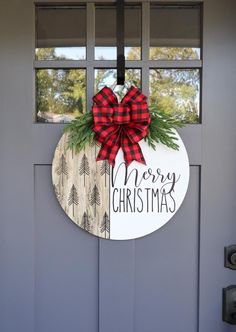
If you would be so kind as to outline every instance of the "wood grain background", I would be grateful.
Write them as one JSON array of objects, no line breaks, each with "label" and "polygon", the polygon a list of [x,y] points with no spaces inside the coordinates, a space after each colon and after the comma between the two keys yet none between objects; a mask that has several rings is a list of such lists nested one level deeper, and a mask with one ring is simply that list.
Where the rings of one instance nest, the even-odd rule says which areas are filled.
[{"label": "wood grain background", "polygon": [[96,162],[96,157],[100,148],[100,144],[96,142],[86,148],[78,154],[67,148],[68,133],[64,133],[56,147],[52,167],[52,178],[54,190],[57,198],[61,206],[70,219],[76,224],[91,234],[104,238],[110,238],[110,215],[109,206],[110,176],[110,167],[107,161],[102,161]]}]

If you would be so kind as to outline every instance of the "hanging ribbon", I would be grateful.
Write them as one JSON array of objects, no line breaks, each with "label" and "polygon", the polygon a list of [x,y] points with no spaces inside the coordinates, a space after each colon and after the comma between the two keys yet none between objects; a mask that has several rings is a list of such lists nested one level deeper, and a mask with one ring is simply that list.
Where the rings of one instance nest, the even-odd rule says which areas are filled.
[{"label": "hanging ribbon", "polygon": [[122,148],[126,165],[129,166],[132,161],[135,160],[141,163],[146,164],[144,157],[138,142],[147,135],[150,121],[150,116],[147,104],[147,97],[136,88],[132,86],[119,104],[117,98],[112,89],[105,87],[93,97],[94,104],[92,108],[94,123],[93,131],[96,133],[96,138],[102,145],[97,157],[97,161],[107,159],[109,163],[113,166],[115,165],[115,159],[119,149]]}]

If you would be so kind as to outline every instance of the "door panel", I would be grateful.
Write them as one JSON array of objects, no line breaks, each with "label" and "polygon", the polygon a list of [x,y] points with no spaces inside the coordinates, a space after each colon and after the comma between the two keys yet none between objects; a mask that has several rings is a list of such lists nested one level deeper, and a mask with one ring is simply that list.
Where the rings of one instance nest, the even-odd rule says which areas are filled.
[{"label": "door panel", "polygon": [[43,165],[35,166],[35,219],[34,223],[35,245],[35,305],[36,331],[42,332],[57,331],[85,331],[98,332],[98,326],[98,239],[84,232],[78,232],[78,228],[68,219],[65,223],[65,216],[56,199],[51,183],[51,166]]},{"label": "door panel", "polygon": [[135,278],[135,331],[140,332],[144,331],[151,332],[154,330],[159,331],[165,326],[165,331],[172,331],[179,332],[186,331],[197,332],[198,296],[198,256],[199,240],[198,236],[199,228],[199,189],[200,171],[199,167],[191,167],[189,188],[184,202],[174,219],[168,223],[159,232],[155,232],[148,238],[145,237],[136,243]]},{"label": "door panel", "polygon": [[200,174],[199,167],[191,167],[190,183],[186,199],[172,221],[163,226],[158,232],[154,232],[150,235],[134,241],[113,242],[100,240],[100,272],[99,276],[100,312],[100,330],[106,332],[111,331],[115,332],[122,331],[149,332],[162,330],[164,326],[166,331],[189,331],[193,332],[197,331],[198,293],[198,251],[199,241],[198,237],[199,225],[199,179]]},{"label": "door panel", "polygon": [[198,283],[198,260],[199,200],[199,167],[191,167],[190,183],[186,199],[176,215],[175,219],[163,226],[159,231],[135,241],[108,241],[97,238],[79,230],[63,212],[56,200],[51,184],[51,165],[36,165],[35,170],[35,293],[37,331],[71,331],[75,330],[98,331],[98,312],[99,314],[99,331],[117,331],[130,330],[151,332],[154,328],[158,330],[166,325],[166,331],[185,331],[190,325],[193,332],[197,331]]}]

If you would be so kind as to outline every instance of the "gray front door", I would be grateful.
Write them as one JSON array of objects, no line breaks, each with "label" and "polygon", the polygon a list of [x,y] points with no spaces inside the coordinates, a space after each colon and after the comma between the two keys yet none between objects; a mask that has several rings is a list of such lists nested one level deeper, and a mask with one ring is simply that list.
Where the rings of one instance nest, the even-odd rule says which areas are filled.
[{"label": "gray front door", "polygon": [[[34,29],[34,5],[32,0],[2,0],[0,6],[0,204],[0,332],[75,332],[226,332],[235,331],[235,327],[222,322],[222,288],[236,283],[236,271],[224,268],[224,246],[236,243],[235,199],[236,195],[235,164],[236,160],[235,135],[236,114],[235,107],[236,68],[235,64],[236,4],[234,0],[205,0],[203,20],[202,99],[202,111],[201,124],[190,124],[180,131],[189,154],[191,169],[190,186],[184,203],[171,222],[149,236],[136,240],[116,242],[98,239],[77,228],[67,217],[57,203],[51,184],[51,164],[54,150],[64,126],[59,124],[34,123]],[[89,91],[87,95],[92,96],[94,91]]]}]

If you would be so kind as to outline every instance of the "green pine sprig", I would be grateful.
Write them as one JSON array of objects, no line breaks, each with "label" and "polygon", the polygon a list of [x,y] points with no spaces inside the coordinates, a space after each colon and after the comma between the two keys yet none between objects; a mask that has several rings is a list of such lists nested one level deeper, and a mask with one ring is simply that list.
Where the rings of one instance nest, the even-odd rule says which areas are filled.
[{"label": "green pine sprig", "polygon": [[65,126],[64,131],[69,133],[68,142],[68,148],[75,150],[76,153],[78,153],[82,150],[88,145],[92,143],[95,137],[95,134],[92,129],[93,125],[93,117],[91,112],[87,112],[87,113],[81,115],[77,117],[68,124]]},{"label": "green pine sprig", "polygon": [[[183,122],[157,109],[156,105],[149,106],[149,110],[151,117],[151,122],[148,129],[148,134],[145,138],[148,144],[155,150],[156,148],[156,143],[161,143],[175,150],[179,150],[179,147],[177,143],[178,138],[176,137],[175,130],[184,126]],[[93,125],[93,119],[92,112],[88,112],[81,115],[71,122],[65,126],[64,131],[69,133],[68,142],[68,148],[73,149],[78,153],[85,148],[85,147],[93,142],[95,138],[95,134],[92,129]]]},{"label": "green pine sprig", "polygon": [[170,148],[175,150],[179,150],[179,147],[177,143],[178,138],[176,137],[175,130],[178,128],[184,127],[184,123],[181,121],[159,110],[156,105],[150,105],[149,110],[151,118],[151,122],[149,126],[148,135],[144,138],[150,146],[155,150],[156,148],[156,143],[160,143],[160,142]]}]

